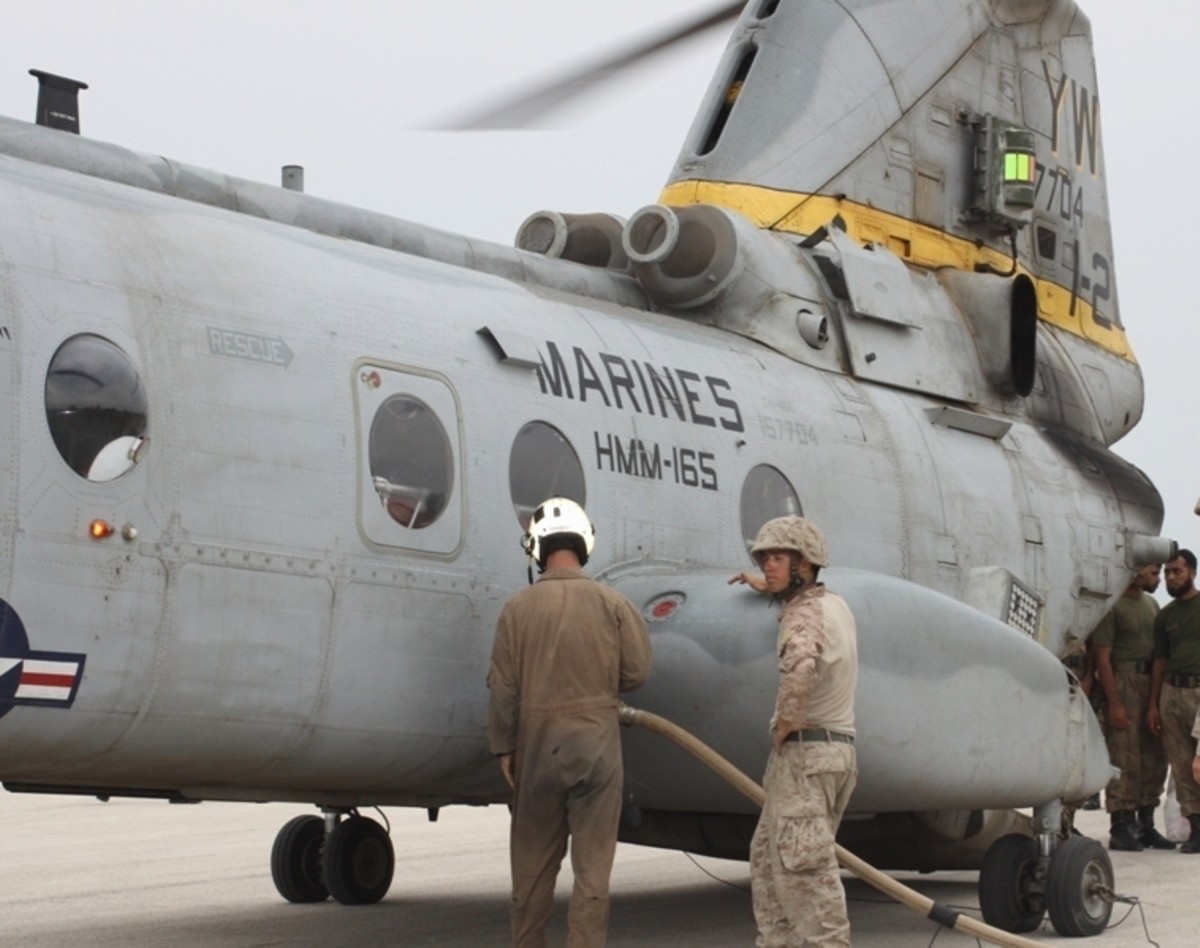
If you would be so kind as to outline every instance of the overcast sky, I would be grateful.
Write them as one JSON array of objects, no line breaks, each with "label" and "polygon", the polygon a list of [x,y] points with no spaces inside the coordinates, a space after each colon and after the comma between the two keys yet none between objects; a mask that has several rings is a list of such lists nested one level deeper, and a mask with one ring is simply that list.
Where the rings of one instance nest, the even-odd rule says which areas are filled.
[{"label": "overcast sky", "polygon": [[[79,0],[10,3],[0,39],[0,114],[32,120],[37,94],[30,66],[89,82],[81,100],[83,134],[235,175],[275,182],[284,163],[304,165],[307,192],[476,236],[509,243],[522,219],[537,209],[630,213],[657,198],[726,41],[720,29],[692,41],[678,52],[602,87],[554,117],[552,131],[448,134],[416,130],[442,117],[719,5],[713,0],[460,0],[454,3],[418,3],[413,0],[212,0],[202,5],[136,0],[107,5]],[[1174,0],[1094,0],[1080,4],[1092,21],[1122,320],[1145,371],[1148,398],[1143,422],[1115,450],[1147,471],[1165,497],[1164,533],[1200,550],[1200,521],[1191,513],[1200,491],[1200,445],[1194,422],[1200,349],[1190,275],[1199,274],[1187,229],[1200,205],[1193,144],[1200,5]]]}]

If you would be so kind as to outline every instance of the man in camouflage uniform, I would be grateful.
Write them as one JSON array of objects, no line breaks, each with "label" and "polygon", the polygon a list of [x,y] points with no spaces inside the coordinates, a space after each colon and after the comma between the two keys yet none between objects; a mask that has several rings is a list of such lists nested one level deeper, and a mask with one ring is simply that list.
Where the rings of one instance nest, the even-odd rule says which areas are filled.
[{"label": "man in camouflage uniform", "polygon": [[609,910],[609,881],[615,852],[623,789],[623,771],[616,694],[641,686],[650,672],[651,648],[644,621],[636,607],[623,595],[586,577],[581,570],[593,547],[594,530],[583,509],[567,498],[551,498],[533,512],[525,547],[542,574],[536,584],[515,594],[504,605],[498,618],[488,679],[490,694],[488,722],[489,746],[514,794],[510,842],[512,881],[511,922],[515,948],[545,948],[555,882],[569,839],[574,883],[568,918],[568,948],[600,948],[605,944]]},{"label": "man in camouflage uniform", "polygon": [[772,595],[782,603],[777,650],[781,680],[771,724],[772,750],[764,776],[765,804],[750,848],[752,893],[760,948],[788,948],[801,945],[850,946],[849,923],[835,849],[835,834],[857,780],[853,702],[858,668],[855,621],[845,601],[816,581],[819,570],[829,562],[824,537],[814,524],[798,516],[774,518],[762,527],[752,549],[763,575],[741,573],[731,579]]},{"label": "man in camouflage uniform", "polygon": [[1150,676],[1154,652],[1154,621],[1160,607],[1150,594],[1158,588],[1161,566],[1154,564],[1142,568],[1091,636],[1097,678],[1105,697],[1104,731],[1111,762],[1120,772],[1106,787],[1105,804],[1111,820],[1110,850],[1139,851],[1148,846],[1158,849],[1175,849],[1175,845],[1155,829],[1153,816],[1163,791],[1167,767],[1162,738],[1150,731],[1147,716],[1150,694]]},{"label": "man in camouflage uniform", "polygon": [[1176,784],[1176,793],[1182,815],[1189,820],[1191,830],[1189,838],[1179,850],[1185,853],[1200,853],[1200,787],[1193,773],[1192,763],[1197,751],[1197,742],[1192,732],[1200,701],[1200,602],[1195,585],[1197,562],[1194,553],[1185,549],[1165,565],[1166,588],[1174,600],[1160,611],[1154,623],[1155,655],[1151,673],[1150,704],[1147,714],[1150,730],[1161,735]]},{"label": "man in camouflage uniform", "polygon": [[1192,769],[1193,779],[1200,785],[1200,709],[1198,709],[1191,733],[1192,738],[1197,742],[1197,750],[1192,762]]}]

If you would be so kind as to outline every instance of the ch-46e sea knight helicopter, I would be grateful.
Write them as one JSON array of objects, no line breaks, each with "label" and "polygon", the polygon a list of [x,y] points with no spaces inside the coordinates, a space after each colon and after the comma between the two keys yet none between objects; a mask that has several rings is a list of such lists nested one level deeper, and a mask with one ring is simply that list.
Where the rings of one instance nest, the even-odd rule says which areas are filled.
[{"label": "ch-46e sea knight helicopter", "polygon": [[[1090,632],[1139,565],[1168,557],[1157,490],[1108,448],[1140,419],[1143,381],[1119,318],[1089,22],[1071,0],[752,0],[740,9],[728,49],[658,203],[631,215],[536,213],[521,227],[514,250],[70,135],[77,84],[47,75],[41,126],[0,120],[0,776],[8,790],[317,804],[281,829],[271,862],[286,899],[372,902],[386,894],[394,860],[389,836],[357,807],[504,803],[507,793],[485,746],[485,673],[497,609],[527,579],[516,541],[533,506],[555,493],[582,500],[599,526],[592,570],[643,608],[655,643],[655,673],[635,702],[686,727],[752,775],[761,772],[776,678],[774,613],[728,579],[766,518],[803,511],[826,529],[835,561],[825,578],[851,602],[860,626],[859,783],[841,839],[885,868],[980,868],[984,916],[1013,931],[1035,928],[1047,909],[1060,932],[1094,933],[1108,917],[1091,881],[1111,872],[1099,843],[1058,838],[1058,805],[1103,787],[1111,771],[1096,721],[1058,657]],[[626,841],[744,856],[755,814],[731,788],[648,733],[627,733]],[[1033,807],[1028,829],[1008,808]]]}]

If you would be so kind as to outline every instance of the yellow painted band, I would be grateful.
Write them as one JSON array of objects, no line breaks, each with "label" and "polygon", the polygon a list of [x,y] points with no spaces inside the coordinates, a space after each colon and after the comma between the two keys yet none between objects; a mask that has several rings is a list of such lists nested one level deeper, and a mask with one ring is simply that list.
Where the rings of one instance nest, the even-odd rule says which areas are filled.
[{"label": "yellow painted band", "polygon": [[[706,181],[682,181],[666,186],[660,198],[662,204],[680,207],[695,204],[710,204],[737,211],[761,228],[808,236],[839,215],[845,223],[847,235],[862,243],[879,243],[910,264],[930,268],[952,267],[973,272],[977,264],[986,264],[1004,273],[1013,266],[1010,255],[951,235],[942,230],[848,200],[822,195],[807,195],[756,186]],[[1040,319],[1131,362],[1137,362],[1124,330],[1114,324],[1110,327],[1096,321],[1091,304],[1054,281],[1039,278],[1020,264],[1017,269],[1035,282]]]}]

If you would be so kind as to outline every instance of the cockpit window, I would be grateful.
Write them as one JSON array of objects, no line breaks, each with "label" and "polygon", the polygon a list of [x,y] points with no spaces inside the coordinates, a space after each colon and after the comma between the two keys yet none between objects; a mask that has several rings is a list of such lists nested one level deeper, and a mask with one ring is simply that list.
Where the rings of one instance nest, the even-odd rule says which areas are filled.
[{"label": "cockpit window", "polygon": [[415,530],[430,526],[442,515],[454,486],[454,465],[452,452],[445,430],[435,413],[421,399],[405,394],[397,394],[388,398],[377,411],[371,426],[369,440],[369,460],[372,483],[389,516],[404,527]]},{"label": "cockpit window", "polygon": [[136,463],[145,440],[147,421],[147,398],[138,373],[128,355],[115,344],[97,335],[83,334],[71,337],[62,344],[51,359],[45,386],[45,401],[48,422],[55,445],[66,463],[80,476],[96,482],[111,481],[130,470]]},{"label": "cockpit window", "polygon": [[802,515],[802,508],[796,492],[786,477],[775,467],[763,464],[755,467],[750,471],[743,486],[741,498],[741,525],[747,549],[751,548],[762,525],[769,520],[782,516]]},{"label": "cockpit window", "polygon": [[542,421],[534,421],[525,425],[516,436],[510,454],[509,473],[510,489],[515,512],[522,529],[527,529],[532,512],[545,500],[552,497],[566,497],[584,506],[586,501],[583,470],[575,450],[563,434],[554,427]]}]

